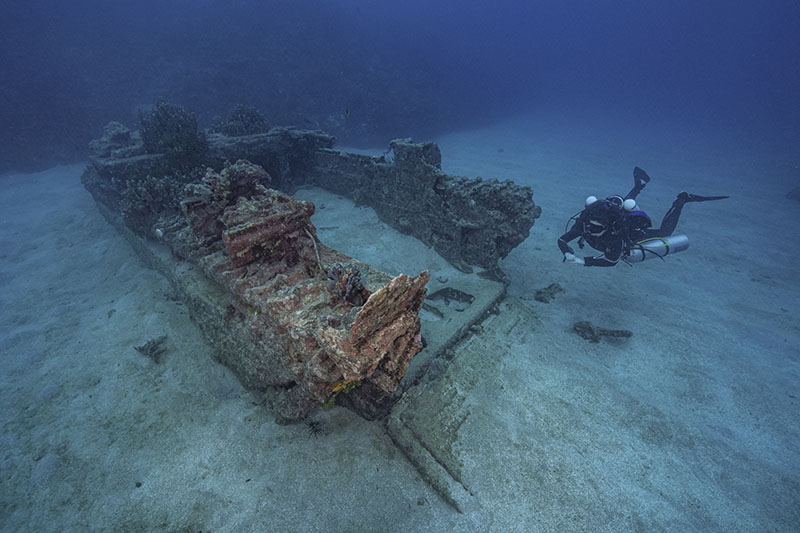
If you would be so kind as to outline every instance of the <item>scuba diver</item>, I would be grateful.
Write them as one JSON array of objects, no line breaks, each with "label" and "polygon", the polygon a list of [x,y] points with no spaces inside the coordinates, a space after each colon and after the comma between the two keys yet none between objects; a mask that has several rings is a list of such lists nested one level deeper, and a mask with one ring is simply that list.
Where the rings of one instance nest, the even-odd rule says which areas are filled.
[{"label": "scuba diver", "polygon": [[[582,211],[569,219],[575,223],[558,240],[558,247],[564,255],[564,261],[587,266],[614,266],[621,261],[628,263],[643,261],[649,257],[663,257],[670,253],[675,253],[688,248],[688,237],[681,235],[673,235],[683,207],[687,202],[699,202],[724,199],[729,196],[702,196],[681,192],[666,213],[659,228],[653,228],[649,216],[638,208],[636,197],[651,179],[640,167],[634,167],[634,188],[624,197],[612,196],[600,201],[594,196],[589,196]],[[597,256],[577,257],[568,243],[579,237],[578,246],[583,249],[584,243],[603,253]]]}]

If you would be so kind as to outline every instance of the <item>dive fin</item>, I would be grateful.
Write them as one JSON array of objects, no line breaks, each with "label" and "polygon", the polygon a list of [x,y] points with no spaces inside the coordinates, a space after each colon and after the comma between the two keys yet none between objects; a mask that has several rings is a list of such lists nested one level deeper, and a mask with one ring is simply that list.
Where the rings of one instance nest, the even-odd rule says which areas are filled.
[{"label": "dive fin", "polygon": [[717,200],[726,199],[730,196],[702,196],[688,193],[684,191],[679,194],[677,197],[685,202],[700,202]]},{"label": "dive fin", "polygon": [[644,170],[636,166],[634,169],[633,174],[634,178],[637,183],[641,182],[647,184],[650,180],[650,178]]}]

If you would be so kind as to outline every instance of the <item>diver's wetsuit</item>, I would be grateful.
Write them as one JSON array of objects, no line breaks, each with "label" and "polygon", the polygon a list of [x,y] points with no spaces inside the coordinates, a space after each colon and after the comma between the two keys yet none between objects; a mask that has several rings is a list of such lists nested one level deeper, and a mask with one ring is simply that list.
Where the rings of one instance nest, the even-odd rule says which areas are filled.
[{"label": "diver's wetsuit", "polygon": [[[558,239],[558,245],[563,254],[574,254],[574,250],[570,247],[568,243],[579,237],[587,241],[591,247],[601,251],[603,255],[594,257],[588,256],[584,258],[585,266],[615,266],[622,257],[624,242],[618,233],[624,224],[621,212],[618,216],[610,210],[601,209],[597,204],[601,204],[606,201],[597,201],[582,211],[576,220],[572,228]],[[592,231],[598,234],[593,235]]]},{"label": "diver's wetsuit", "polygon": [[[628,252],[636,242],[649,238],[670,236],[674,232],[684,205],[689,202],[723,199],[728,196],[705,197],[681,192],[666,213],[659,228],[651,228],[651,220],[642,210],[626,211],[622,206],[622,199],[618,197],[610,197],[604,200],[599,200],[586,207],[577,217],[574,225],[558,239],[558,245],[563,254],[574,254],[574,250],[567,244],[578,237],[584,240],[593,248],[600,251],[602,255],[584,257],[584,266],[615,266]],[[650,179],[642,169],[634,167],[634,187],[623,199],[635,199]]]}]

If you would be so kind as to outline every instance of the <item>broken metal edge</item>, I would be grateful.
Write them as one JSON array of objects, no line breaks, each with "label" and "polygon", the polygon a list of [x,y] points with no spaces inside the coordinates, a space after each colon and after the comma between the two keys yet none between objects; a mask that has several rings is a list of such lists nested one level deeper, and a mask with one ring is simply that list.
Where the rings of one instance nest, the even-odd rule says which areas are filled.
[{"label": "broken metal edge", "polygon": [[[467,321],[429,355],[413,381],[393,407],[385,422],[386,432],[395,445],[418,471],[423,479],[450,505],[458,512],[464,514],[480,510],[481,506],[473,493],[460,480],[456,479],[444,465],[403,420],[403,413],[410,408],[411,396],[418,386],[424,386],[424,376],[431,362],[443,356],[446,352],[471,336],[471,329],[485,320],[490,314],[495,312],[496,307],[506,296],[506,284],[487,298],[471,319]],[[424,354],[424,349],[417,357]]]},{"label": "broken metal edge", "polygon": [[395,445],[418,471],[423,479],[427,483],[450,505],[461,514],[473,511],[479,508],[478,501],[470,491],[448,473],[446,469],[402,421],[397,417],[388,417],[386,424],[387,433]]}]

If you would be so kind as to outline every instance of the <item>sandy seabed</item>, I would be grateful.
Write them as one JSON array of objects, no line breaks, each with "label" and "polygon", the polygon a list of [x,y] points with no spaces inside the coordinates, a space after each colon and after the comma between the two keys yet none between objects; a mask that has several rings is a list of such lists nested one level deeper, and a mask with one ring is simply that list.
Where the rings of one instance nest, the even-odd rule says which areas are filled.
[{"label": "sandy seabed", "polygon": [[[8,531],[796,531],[800,524],[800,281],[796,222],[800,205],[784,195],[800,181],[800,171],[786,157],[755,150],[734,150],[720,142],[694,140],[678,130],[659,133],[557,119],[513,120],[439,138],[445,171],[470,177],[508,178],[532,187],[543,212],[528,240],[516,249],[501,264],[511,280],[509,295],[533,316],[517,343],[499,356],[495,387],[476,387],[472,402],[486,409],[473,428],[480,439],[464,442],[467,473],[482,509],[475,513],[458,513],[436,494],[396,448],[378,422],[366,422],[345,409],[314,412],[318,435],[306,425],[277,426],[262,397],[244,390],[213,354],[165,279],[144,266],[119,234],[99,214],[79,180],[82,165],[0,177],[0,379],[2,379],[2,459],[0,463],[0,528]],[[628,192],[634,164],[646,169],[653,179],[638,202],[658,222],[677,192],[731,195],[730,200],[686,205],[677,233],[687,234],[692,242],[688,252],[630,267],[591,269],[563,263],[555,243],[568,218],[582,207],[584,197]],[[314,221],[325,244],[391,272],[449,267],[415,240],[380,224],[371,210],[317,189],[298,193],[319,207]],[[571,330],[577,320],[633,331],[633,338],[587,343]],[[141,355],[132,347],[168,334],[168,351],[160,365]],[[550,304],[533,300],[534,291],[558,282],[564,289]],[[491,442],[495,445],[469,450],[469,442]]]}]

